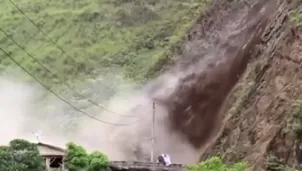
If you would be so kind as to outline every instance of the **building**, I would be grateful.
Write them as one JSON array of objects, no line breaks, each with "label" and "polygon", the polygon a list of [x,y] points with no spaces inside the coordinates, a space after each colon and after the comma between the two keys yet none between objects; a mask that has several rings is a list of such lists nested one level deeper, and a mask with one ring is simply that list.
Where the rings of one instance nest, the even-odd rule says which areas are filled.
[{"label": "building", "polygon": [[65,149],[51,145],[39,142],[36,145],[40,154],[43,158],[45,162],[45,165],[47,169],[52,169],[63,168],[64,170],[64,165],[65,165],[64,161],[65,157]]}]

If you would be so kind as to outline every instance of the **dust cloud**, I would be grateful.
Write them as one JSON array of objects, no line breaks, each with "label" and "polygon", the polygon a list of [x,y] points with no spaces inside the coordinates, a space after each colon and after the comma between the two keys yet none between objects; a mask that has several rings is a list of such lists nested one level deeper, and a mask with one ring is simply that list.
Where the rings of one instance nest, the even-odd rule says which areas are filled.
[{"label": "dust cloud", "polygon": [[[5,143],[14,137],[24,137],[30,140],[35,138],[30,134],[34,130],[42,129],[41,141],[61,146],[68,142],[73,141],[82,145],[90,150],[100,150],[106,153],[111,160],[132,160],[143,161],[150,160],[152,117],[153,109],[151,104],[155,101],[155,131],[156,143],[154,148],[155,156],[161,153],[169,153],[174,163],[194,163],[198,161],[203,149],[211,142],[221,126],[221,113],[220,109],[232,88],[236,84],[244,70],[250,57],[250,53],[259,41],[269,17],[273,13],[275,1],[271,0],[265,1],[254,1],[255,6],[240,5],[233,11],[216,12],[218,18],[211,16],[205,19],[211,24],[210,31],[202,30],[208,26],[196,26],[201,31],[188,44],[178,64],[170,72],[166,73],[139,89],[127,90],[127,92],[118,92],[106,107],[114,112],[134,117],[120,116],[91,106],[85,109],[87,113],[91,114],[102,120],[113,123],[126,125],[105,124],[83,116],[76,112],[65,109],[66,105],[56,100],[51,100],[44,103],[38,102],[44,92],[40,88],[10,79],[0,78],[0,115],[2,120],[0,127],[1,143]],[[75,117],[77,125],[68,133],[64,131],[63,126],[69,126]],[[217,0],[217,4],[229,6],[230,2]]]},{"label": "dust cloud", "polygon": [[[46,115],[39,115],[44,112],[45,112],[41,103],[40,102],[44,92],[41,88],[34,84],[29,82],[21,81],[15,77],[11,76],[0,76],[0,116],[1,120],[0,129],[0,136],[1,134],[0,144],[8,144],[9,141],[15,138],[21,138],[26,139],[33,142],[38,142],[34,134],[42,130],[48,132],[52,130],[53,134],[57,134],[57,125],[52,126],[51,122]],[[55,142],[60,142],[57,135],[55,137]]]},{"label": "dust cloud", "polygon": [[34,93],[32,88],[28,85],[23,84],[19,84],[16,82],[7,78],[2,77],[0,80],[0,105],[1,103],[0,114],[1,121],[0,128],[0,133],[1,137],[0,140],[0,144],[6,144],[12,139],[16,137],[24,137],[23,130],[21,125],[26,121],[26,116],[30,114],[31,106],[33,104],[33,100],[32,96]]},{"label": "dust cloud", "polygon": [[[21,81],[15,77],[9,76],[0,78],[0,119],[1,117],[0,131],[1,139],[0,144],[6,144],[11,140],[15,138],[23,138],[33,142],[38,142],[33,133],[40,131],[42,132],[38,139],[43,142],[64,147],[67,142],[75,142],[82,145],[90,151],[95,150],[100,150],[107,154],[111,160],[130,160],[143,161],[150,160],[152,119],[153,107],[152,100],[149,94],[150,88],[155,86],[151,84],[138,90],[132,90],[122,91],[112,98],[106,108],[115,112],[112,113],[104,111],[92,105],[86,112],[91,115],[94,115],[101,120],[108,122],[113,124],[105,124],[82,115],[76,121],[78,126],[68,133],[61,128],[69,124],[63,121],[73,118],[65,116],[64,103],[52,97],[45,102],[41,101],[47,92],[37,85]],[[171,154],[176,162],[195,160],[198,158],[198,152],[194,157],[182,158],[184,153],[193,154],[195,149],[190,147],[189,143],[184,140],[176,133],[171,132],[166,128],[168,112],[163,108],[156,105],[155,108],[156,119],[155,132],[156,137],[155,156],[163,152]],[[171,87],[175,87],[176,80],[171,79],[165,83],[168,88],[160,93],[168,92]]]}]

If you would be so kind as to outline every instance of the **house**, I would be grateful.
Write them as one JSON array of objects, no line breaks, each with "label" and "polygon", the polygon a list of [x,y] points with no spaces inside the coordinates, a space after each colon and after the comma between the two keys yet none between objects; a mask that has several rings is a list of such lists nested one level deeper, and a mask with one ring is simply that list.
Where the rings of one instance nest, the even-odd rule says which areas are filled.
[{"label": "house", "polygon": [[43,158],[45,162],[45,165],[47,169],[55,169],[60,168],[64,169],[65,149],[51,145],[39,142],[36,145],[40,154]]}]

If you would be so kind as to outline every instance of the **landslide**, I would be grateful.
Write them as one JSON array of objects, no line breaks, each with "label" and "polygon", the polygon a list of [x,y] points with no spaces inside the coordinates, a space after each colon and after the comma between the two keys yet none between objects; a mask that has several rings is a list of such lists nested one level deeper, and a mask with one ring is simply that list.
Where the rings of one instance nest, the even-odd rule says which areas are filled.
[{"label": "landslide", "polygon": [[[244,72],[248,63],[250,60],[257,44],[261,44],[261,36],[271,20],[276,14],[277,4],[275,0],[239,1],[233,1],[215,0],[206,15],[201,18],[191,30],[184,45],[183,52],[175,59],[173,67],[168,72],[164,73],[145,88],[147,94],[146,96],[156,103],[156,139],[155,156],[163,152],[170,154],[175,163],[183,163],[185,164],[198,162],[200,156],[204,151],[215,139],[221,128],[224,115],[222,108],[227,100],[230,93]],[[120,137],[120,142],[127,142],[127,144],[121,143],[117,145],[127,156],[128,160],[138,160],[147,159],[150,153],[150,149],[147,144],[150,142],[145,140],[150,133],[150,116],[152,116],[150,104],[147,99],[145,105],[142,98],[138,107],[136,104],[134,110],[130,113],[137,113],[143,116],[138,124],[134,126],[137,132],[128,133],[132,128],[130,127],[116,131],[114,135]],[[132,137],[130,141],[128,137]]]},{"label": "landslide", "polygon": [[[145,94],[132,104],[133,108],[130,112],[141,117],[138,124],[129,127],[112,130],[112,135],[120,138],[116,142],[116,149],[121,155],[120,160],[149,160],[150,152],[150,141],[145,140],[150,136],[151,120],[152,113],[149,101],[156,101],[156,133],[155,156],[163,152],[170,154],[175,163],[194,163],[204,159],[209,156],[216,155],[222,156],[224,160],[230,163],[242,160],[248,161],[256,169],[265,167],[267,151],[274,140],[277,129],[287,116],[283,112],[284,106],[290,106],[291,101],[298,95],[294,93],[299,86],[286,91],[296,95],[287,99],[284,93],[279,95],[275,90],[280,89],[288,83],[295,85],[293,80],[300,78],[286,79],[278,76],[276,81],[272,73],[288,74],[294,76],[293,71],[297,72],[297,68],[288,64],[290,62],[276,62],[278,51],[292,53],[280,50],[283,44],[290,46],[286,40],[292,40],[290,36],[292,32],[287,21],[289,11],[297,5],[296,1],[254,0],[228,0],[215,0],[205,15],[201,17],[190,31],[184,44],[182,53],[176,57],[168,71],[142,89]],[[268,96],[260,101],[256,100],[260,91],[266,89],[262,93]],[[265,89],[268,84],[278,87]],[[280,104],[275,100],[280,98]]]},{"label": "landslide", "polygon": [[[273,0],[243,1],[231,1],[215,0],[206,14],[192,29],[188,36],[183,52],[175,62],[176,66],[167,73],[171,75],[158,83],[155,91],[151,91],[151,95],[157,104],[159,104],[167,111],[168,115],[165,124],[171,132],[176,133],[191,144],[191,145],[198,153],[203,154],[204,149],[214,141],[221,128],[223,117],[223,107],[230,93],[244,72],[248,63],[251,59],[256,48],[256,45],[261,43],[261,37],[264,33],[265,29],[277,14],[277,2]],[[175,84],[165,91],[165,81],[171,77],[176,78]]]},{"label": "landslide", "polygon": [[197,149],[204,147],[209,140],[213,137],[219,128],[221,117],[220,110],[233,87],[237,82],[244,71],[254,49],[256,45],[260,43],[262,33],[267,25],[271,14],[275,13],[276,1],[255,1],[250,5],[238,2],[216,1],[213,5],[213,15],[207,18],[204,18],[200,25],[195,28],[197,32],[190,36],[189,48],[184,51],[176,69],[176,73],[181,73],[178,83],[173,92],[168,96],[163,99],[156,99],[164,104],[169,113],[170,126],[173,131],[177,131],[188,139],[193,146]]},{"label": "landslide", "polygon": [[233,90],[228,99],[223,111],[224,117],[223,125],[214,144],[207,148],[207,152],[202,154],[200,160],[204,160],[208,157],[218,155],[222,157],[225,162],[232,163],[242,160],[248,162],[251,170],[279,170],[302,169],[301,164],[301,118],[301,107],[302,79],[301,65],[302,63],[302,29],[293,25],[289,20],[289,15],[291,11],[301,5],[299,1],[283,1],[278,4],[278,10],[264,32],[261,39],[261,43],[253,53],[252,58],[245,73]]},{"label": "landslide", "polygon": [[[231,163],[243,160],[248,162],[252,170],[267,169],[272,156],[290,166],[296,165],[294,152],[300,144],[295,141],[295,135],[288,128],[288,124],[293,112],[293,103],[299,99],[301,90],[301,79],[297,73],[300,71],[300,31],[293,28],[289,21],[289,13],[298,6],[299,1],[225,1],[215,0],[206,14],[197,23],[190,32],[182,54],[175,60],[176,68],[171,72],[182,73],[173,75],[179,78],[177,86],[166,96],[153,98],[165,107],[169,114],[167,124],[171,130],[181,135],[201,154],[200,160],[216,155],[222,156],[225,161]],[[288,133],[284,134],[284,128]]]}]

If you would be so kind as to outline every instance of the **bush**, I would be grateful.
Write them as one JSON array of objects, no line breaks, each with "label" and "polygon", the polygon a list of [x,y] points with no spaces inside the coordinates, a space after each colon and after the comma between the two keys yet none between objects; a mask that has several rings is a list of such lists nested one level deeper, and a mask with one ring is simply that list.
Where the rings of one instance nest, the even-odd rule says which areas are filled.
[{"label": "bush", "polygon": [[109,170],[109,162],[108,157],[104,154],[98,151],[96,151],[90,154],[88,154],[84,148],[80,146],[73,143],[68,143],[67,146],[67,158],[66,156],[67,162],[67,169],[70,171],[77,171],[81,170],[88,171],[100,171]]},{"label": "bush", "polygon": [[187,167],[188,171],[244,171],[246,168],[246,164],[241,162],[239,163],[237,163],[232,166],[228,166],[223,163],[220,158],[216,157],[213,157],[196,165],[190,166]]},{"label": "bush", "polygon": [[89,161],[90,169],[89,171],[94,171],[109,170],[109,162],[108,157],[104,154],[98,151],[94,151],[96,152],[91,153],[89,159],[90,157],[90,163]]}]

